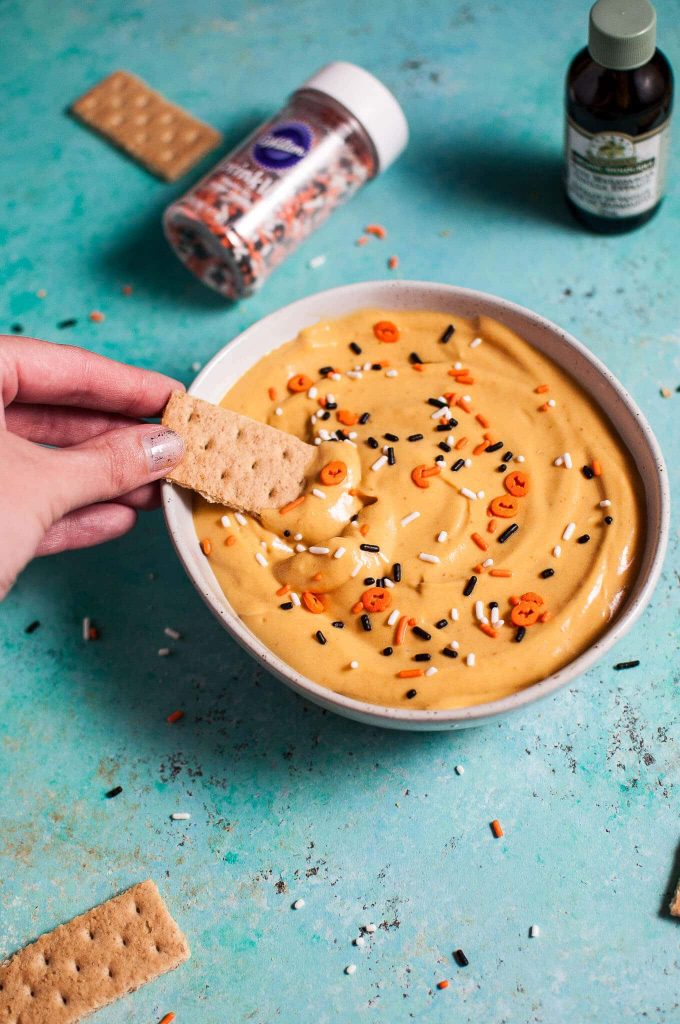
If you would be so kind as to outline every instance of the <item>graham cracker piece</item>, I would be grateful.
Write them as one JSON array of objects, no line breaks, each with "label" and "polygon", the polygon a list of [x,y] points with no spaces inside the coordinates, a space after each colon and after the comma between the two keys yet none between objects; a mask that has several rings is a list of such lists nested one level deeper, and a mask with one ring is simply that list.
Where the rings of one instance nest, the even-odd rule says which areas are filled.
[{"label": "graham cracker piece", "polygon": [[179,178],[222,141],[222,134],[169,101],[133,74],[120,69],[99,82],[72,104],[70,111],[80,121],[98,133],[154,174],[168,182]]},{"label": "graham cracker piece", "polygon": [[304,488],[305,472],[316,453],[316,449],[292,435],[260,422],[181,392],[174,392],[165,409],[162,421],[163,425],[177,432],[184,440],[186,450],[183,458],[166,479],[198,492],[209,501],[226,505],[239,511],[258,513],[265,509],[278,508],[295,499]]},{"label": "graham cracker piece", "polygon": [[187,941],[169,913],[153,881],[148,880],[134,886],[123,893],[43,935],[0,967],[0,1021],[5,1024],[72,1024],[186,961],[190,955]]},{"label": "graham cracker piece", "polygon": [[670,914],[680,918],[680,880],[679,880],[674,894],[669,905]]}]

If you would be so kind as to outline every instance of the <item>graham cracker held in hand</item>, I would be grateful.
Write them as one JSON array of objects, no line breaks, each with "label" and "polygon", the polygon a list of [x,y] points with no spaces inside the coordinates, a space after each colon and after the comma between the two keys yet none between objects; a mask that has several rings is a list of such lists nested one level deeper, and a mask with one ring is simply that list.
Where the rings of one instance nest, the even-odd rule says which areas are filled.
[{"label": "graham cracker held in hand", "polygon": [[222,141],[222,134],[166,99],[140,79],[126,71],[117,71],[101,81],[72,104],[71,113],[158,177],[171,182],[178,179]]},{"label": "graham cracker held in hand", "polygon": [[252,419],[181,392],[173,392],[163,415],[163,425],[176,431],[185,441],[185,455],[166,479],[200,493],[209,501],[224,504],[239,511],[258,513],[265,509],[278,508],[295,499],[305,487],[305,473],[317,450],[294,436]]},{"label": "graham cracker held in hand", "polygon": [[0,1022],[8,1024],[72,1024],[186,961],[191,956],[186,940],[169,913],[154,883],[148,880],[46,934],[19,952],[0,968]]}]

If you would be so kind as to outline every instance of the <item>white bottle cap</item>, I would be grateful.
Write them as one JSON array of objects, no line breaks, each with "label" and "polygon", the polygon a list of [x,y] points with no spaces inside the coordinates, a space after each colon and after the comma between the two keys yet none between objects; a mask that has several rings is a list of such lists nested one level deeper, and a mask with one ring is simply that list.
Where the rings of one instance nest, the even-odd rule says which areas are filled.
[{"label": "white bottle cap", "polygon": [[326,94],[344,106],[360,123],[370,137],[376,151],[380,171],[386,170],[400,154],[407,144],[409,132],[406,118],[394,95],[374,76],[362,68],[349,62],[334,62],[325,66],[303,83],[300,89],[310,89]]}]

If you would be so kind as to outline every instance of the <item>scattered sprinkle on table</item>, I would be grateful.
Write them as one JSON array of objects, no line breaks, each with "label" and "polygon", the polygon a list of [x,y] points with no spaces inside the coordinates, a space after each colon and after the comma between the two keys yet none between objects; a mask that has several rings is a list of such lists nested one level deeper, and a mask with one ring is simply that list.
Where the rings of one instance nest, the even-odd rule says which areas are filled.
[{"label": "scattered sprinkle on table", "polygon": [[61,329],[65,329],[70,328],[77,325],[77,319],[73,318],[68,318],[57,323],[57,328],[61,330]]},{"label": "scattered sprinkle on table", "polygon": [[105,795],[108,800],[114,798],[122,792],[123,792],[123,787],[119,785],[111,789],[112,790],[107,791]]},{"label": "scattered sprinkle on table", "polygon": [[640,660],[636,659],[617,663],[613,666],[615,670],[625,670],[635,668],[640,665]]},{"label": "scattered sprinkle on table", "polygon": [[373,923],[368,923],[364,928],[365,931],[369,934],[374,934],[377,930],[377,926]]},{"label": "scattered sprinkle on table", "polygon": [[490,824],[491,829],[495,838],[500,838],[504,836],[504,832],[502,827],[500,823],[496,818]]},{"label": "scattered sprinkle on table", "polygon": [[184,717],[184,711],[180,710],[176,710],[166,717],[169,724],[173,724],[180,720]]},{"label": "scattered sprinkle on table", "polygon": [[305,905],[305,899],[299,898],[293,902],[292,907],[294,910],[298,910],[302,909]]},{"label": "scattered sprinkle on table", "polygon": [[159,1024],[171,1024],[175,1019],[175,1013],[171,1012],[165,1015],[160,1021]]},{"label": "scattered sprinkle on table", "polygon": [[460,948],[454,951],[453,956],[456,961],[460,966],[464,967],[469,965],[469,961],[463,950]]},{"label": "scattered sprinkle on table", "polygon": [[531,925],[529,932],[529,938],[535,938],[540,937],[540,927],[537,925]]},{"label": "scattered sprinkle on table", "polygon": [[171,652],[169,648],[165,647],[158,649],[158,656],[161,657],[165,657],[169,656]]},{"label": "scattered sprinkle on table", "polygon": [[456,774],[460,775],[464,774],[465,770],[464,766],[459,764],[455,766],[455,770]]},{"label": "scattered sprinkle on table", "polygon": [[184,812],[173,812],[171,815],[171,819],[175,821],[183,821],[190,820],[191,816],[190,813]]},{"label": "scattered sprinkle on table", "polygon": [[349,964],[344,968],[344,973],[348,975],[352,975],[356,972],[356,968],[357,969],[355,964]]},{"label": "scattered sprinkle on table", "polygon": [[102,323],[105,319],[105,314],[100,311],[94,310],[89,315],[89,320],[95,323]]},{"label": "scattered sprinkle on table", "polygon": [[35,632],[40,626],[40,620],[33,620],[30,624],[26,626],[24,632],[27,634],[31,634]]},{"label": "scattered sprinkle on table", "polygon": [[437,983],[437,989],[442,990],[446,989],[449,985],[449,981],[445,979],[443,979]]}]

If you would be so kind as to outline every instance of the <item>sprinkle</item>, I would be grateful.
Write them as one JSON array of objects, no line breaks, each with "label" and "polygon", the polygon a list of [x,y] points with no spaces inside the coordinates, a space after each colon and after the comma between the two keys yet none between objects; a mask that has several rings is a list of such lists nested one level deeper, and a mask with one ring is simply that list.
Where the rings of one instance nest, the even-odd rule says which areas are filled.
[{"label": "sprinkle", "polygon": [[476,585],[478,580],[477,576],[472,575],[468,580],[463,591],[463,596],[470,596],[472,593]]},{"label": "sprinkle", "polygon": [[589,480],[593,478],[595,475],[593,471],[590,466],[584,465],[582,468],[582,473],[585,478]]},{"label": "sprinkle", "polygon": [[334,553],[333,558],[337,559],[341,558],[346,552],[346,548],[344,547],[338,547]]},{"label": "sprinkle", "polygon": [[613,517],[610,515],[604,517],[604,520],[605,524],[610,525],[613,523]]},{"label": "sprinkle", "polygon": [[449,981],[445,979],[443,980],[442,980],[437,983],[437,987],[439,990],[443,990],[447,988],[449,985]]},{"label": "sprinkle", "polygon": [[315,636],[319,644],[323,646],[327,643],[327,639],[321,630],[316,630]]},{"label": "sprinkle", "polygon": [[491,608],[491,613],[490,617],[492,626],[498,624],[500,616],[498,605],[494,602]]},{"label": "sprinkle", "polygon": [[444,543],[447,539],[448,535],[447,531],[442,530],[437,536],[436,540],[440,543]]},{"label": "sprinkle", "polygon": [[484,568],[488,568],[492,566],[493,566],[494,562],[493,558],[486,558],[481,564],[483,569]]},{"label": "sprinkle", "polygon": [[27,634],[31,634],[37,630],[40,626],[40,620],[35,620],[25,627],[24,632]]},{"label": "sprinkle", "polygon": [[353,975],[356,971],[356,965],[354,964],[350,964],[345,967],[344,972],[347,975]]},{"label": "sprinkle", "polygon": [[443,649],[441,653],[445,656],[449,658],[454,659],[458,657],[458,652],[454,649],[450,647]]},{"label": "sprinkle", "polygon": [[190,820],[191,816],[188,812],[173,812],[170,816],[172,820],[181,821]]},{"label": "sprinkle", "polygon": [[490,826],[494,836],[497,838],[503,837],[504,833],[502,827],[500,823],[496,818],[490,824]]},{"label": "sprinkle", "polygon": [[268,567],[268,561],[261,552],[256,552],[255,557],[256,561],[263,567]]},{"label": "sprinkle", "polygon": [[371,465],[371,469],[376,472],[383,468],[388,462],[388,455],[382,455]]},{"label": "sprinkle", "polygon": [[565,528],[562,535],[562,539],[566,541],[570,540],[574,533],[577,525],[573,522],[569,522]]},{"label": "sprinkle", "polygon": [[398,609],[394,609],[389,616],[387,620],[387,626],[393,626],[397,622],[400,616],[400,612]]},{"label": "sprinkle", "polygon": [[515,637],[515,642],[520,643],[524,638],[526,633],[526,629],[524,626],[520,626],[517,630]]},{"label": "sprinkle", "polygon": [[329,547],[319,546],[310,546],[308,550],[310,554],[317,555],[327,555],[330,551]]},{"label": "sprinkle", "polygon": [[453,954],[454,958],[459,965],[463,967],[468,966],[469,961],[462,949],[456,949]]},{"label": "sprinkle", "polygon": [[292,909],[297,910],[302,909],[305,905],[305,900],[301,898],[297,898],[292,905]]},{"label": "sprinkle", "polygon": [[569,470],[571,469],[573,465],[572,458],[569,452],[565,452],[563,457],[564,461],[565,468]]},{"label": "sprinkle", "polygon": [[168,715],[166,720],[169,724],[173,724],[180,720],[184,717],[184,711],[178,710]]},{"label": "sprinkle", "polygon": [[360,346],[355,342],[351,342],[349,345],[350,349],[356,354],[358,355],[362,353],[362,350]]},{"label": "sprinkle", "polygon": [[455,328],[453,324],[449,324],[446,328],[441,337],[440,340],[441,343],[447,343],[451,338],[455,332]]},{"label": "sprinkle", "polygon": [[402,568],[401,563],[394,563],[393,568],[393,576],[395,583],[401,582],[402,576]]},{"label": "sprinkle", "polygon": [[481,345],[483,339],[480,337],[476,337],[470,342],[469,347],[472,349],[474,349]]},{"label": "sprinkle", "polygon": [[308,261],[308,267],[312,269],[316,269],[324,265],[326,261],[327,257],[323,254],[319,254]]},{"label": "sprinkle", "polygon": [[458,472],[465,464],[465,460],[461,458],[454,463],[451,468],[453,472]]},{"label": "sprinkle", "polygon": [[171,1024],[175,1019],[175,1014],[171,1012],[165,1015],[158,1024]]},{"label": "sprinkle", "polygon": [[452,650],[459,650],[459,642],[456,640],[452,640],[449,646]]},{"label": "sprinkle", "polygon": [[457,609],[454,607],[450,609],[450,617],[453,622],[458,621],[459,617],[459,613]]},{"label": "sprinkle", "polygon": [[105,320],[105,316],[102,312],[94,310],[89,315],[89,320],[96,323],[100,323]]},{"label": "sprinkle", "polygon": [[354,660],[350,662],[350,666],[349,667],[354,670],[359,668],[359,662],[355,660]]},{"label": "sprinkle", "polygon": [[158,649],[158,656],[161,657],[166,657],[170,655],[170,649],[166,647]]},{"label": "sprinkle", "polygon": [[589,534],[584,534],[577,538],[577,543],[580,544],[584,544],[589,542],[590,538]]},{"label": "sprinkle", "polygon": [[353,939],[353,945],[361,948],[365,946],[365,940],[363,936],[359,935]]},{"label": "sprinkle", "polygon": [[438,672],[438,668],[435,666],[431,666],[425,671],[425,675],[426,677],[430,677],[434,675]]},{"label": "sprinkle", "polygon": [[617,663],[613,666],[616,671],[625,670],[635,668],[640,665],[640,660],[631,660]]},{"label": "sprinkle", "polygon": [[312,494],[318,498],[323,499],[325,500],[327,496],[326,495],[323,491],[317,488],[313,488],[312,490]]},{"label": "sprinkle", "polygon": [[364,631],[368,632],[372,630],[372,626],[370,618],[368,614],[362,614],[360,618],[361,624]]},{"label": "sprinkle", "polygon": [[592,462],[592,470],[595,477],[600,477],[602,474],[602,470],[601,463],[596,458]]},{"label": "sprinkle", "polygon": [[448,623],[448,622],[446,618],[442,618],[435,623],[435,628],[440,629],[447,627]]},{"label": "sprinkle", "polygon": [[546,384],[541,384],[534,389],[536,394],[541,394],[545,393],[549,391],[549,386]]},{"label": "sprinkle", "polygon": [[529,938],[535,938],[540,937],[540,927],[537,925],[532,925],[529,930]]},{"label": "sprinkle", "polygon": [[459,764],[455,766],[455,770],[456,774],[460,775],[464,774],[465,771],[464,766]]},{"label": "sprinkle", "polygon": [[413,627],[413,633],[422,639],[428,641],[432,639],[431,634],[419,626],[415,625]]},{"label": "sprinkle", "polygon": [[390,646],[388,646],[383,649],[381,653],[385,656],[391,656],[393,652],[393,648]]},{"label": "sprinkle", "polygon": [[488,546],[483,538],[477,533],[472,533],[471,538],[476,545],[483,551],[488,550]]},{"label": "sprinkle", "polygon": [[360,545],[360,549],[367,552],[374,553],[378,553],[380,550],[379,546],[374,544],[362,543]]},{"label": "sprinkle", "polygon": [[398,376],[398,371],[395,369],[388,369],[385,374],[385,377],[389,378],[393,378]]},{"label": "sprinkle", "polygon": [[412,434],[407,437],[407,441],[411,442],[415,442],[421,440],[423,440],[424,436],[421,432],[416,434]]},{"label": "sprinkle", "polygon": [[413,660],[418,662],[429,661],[431,660],[431,653],[420,653],[415,655]]},{"label": "sprinkle", "polygon": [[437,556],[426,552],[422,552],[418,554],[418,558],[422,561],[433,564],[437,564],[440,562],[440,558]]},{"label": "sprinkle", "polygon": [[523,463],[525,461],[525,457],[522,455],[519,455],[515,456],[515,461],[519,463]]},{"label": "sprinkle", "polygon": [[555,408],[556,406],[556,402],[554,399],[550,399],[545,403],[548,408]]},{"label": "sprinkle", "polygon": [[69,318],[58,322],[57,327],[59,329],[65,329],[70,328],[77,325],[77,319],[73,318]]},{"label": "sprinkle", "polygon": [[122,792],[123,792],[123,787],[119,785],[113,788],[105,793],[106,798],[109,799],[114,798]]},{"label": "sprinkle", "polygon": [[300,543],[297,543],[295,547],[295,551],[299,553],[301,553],[307,550],[306,546]]},{"label": "sprinkle", "polygon": [[599,507],[602,508],[606,508],[611,506],[611,501],[607,499],[603,500],[599,502]]},{"label": "sprinkle", "polygon": [[460,494],[466,497],[470,500],[477,500],[477,493],[465,487],[460,489]]},{"label": "sprinkle", "polygon": [[518,524],[514,523],[509,526],[499,535],[497,539],[499,543],[503,544],[515,533],[519,530]]},{"label": "sprinkle", "polygon": [[551,577],[555,574],[555,570],[551,568],[547,568],[543,570],[539,573],[541,578],[546,579]]},{"label": "sprinkle", "polygon": [[399,259],[395,254],[388,259],[387,264],[388,268],[392,270],[396,269],[399,264]]},{"label": "sprinkle", "polygon": [[476,663],[476,655],[473,653],[469,653],[466,658],[466,665],[469,667],[474,667]]},{"label": "sprinkle", "polygon": [[296,592],[290,592],[290,598],[292,602],[295,607],[301,607],[301,600],[299,596]]},{"label": "sprinkle", "polygon": [[239,525],[243,526],[247,526],[247,519],[243,514],[239,512],[235,512],[234,517]]}]

